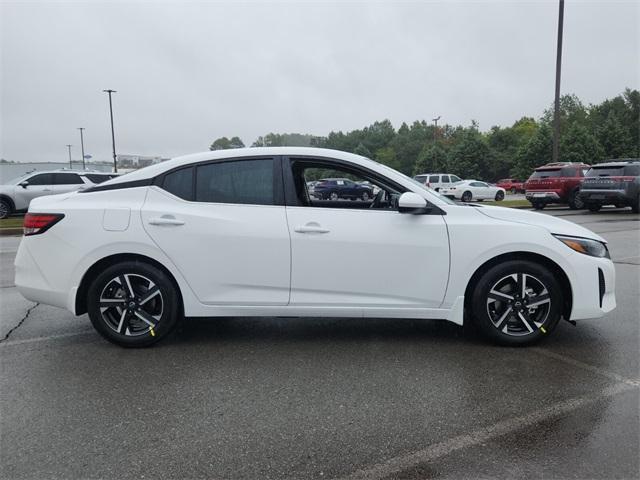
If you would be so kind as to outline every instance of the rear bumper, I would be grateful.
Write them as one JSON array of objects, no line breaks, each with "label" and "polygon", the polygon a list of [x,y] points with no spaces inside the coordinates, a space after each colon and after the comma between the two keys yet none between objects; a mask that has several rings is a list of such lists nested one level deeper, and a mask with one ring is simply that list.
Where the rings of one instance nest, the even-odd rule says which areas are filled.
[{"label": "rear bumper", "polygon": [[526,199],[531,202],[537,201],[546,202],[556,202],[561,199],[560,195],[556,192],[552,191],[526,191],[525,196]]},{"label": "rear bumper", "polygon": [[614,190],[592,189],[588,189],[582,190],[581,188],[580,195],[583,201],[590,203],[617,203],[630,204],[632,200],[625,190]]}]

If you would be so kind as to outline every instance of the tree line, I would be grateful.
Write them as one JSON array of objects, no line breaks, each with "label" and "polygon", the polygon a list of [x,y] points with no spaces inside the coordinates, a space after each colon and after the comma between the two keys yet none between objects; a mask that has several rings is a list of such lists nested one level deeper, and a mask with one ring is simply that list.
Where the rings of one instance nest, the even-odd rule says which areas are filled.
[{"label": "tree line", "polygon": [[[534,168],[552,161],[553,108],[549,107],[539,119],[523,117],[507,127],[494,126],[482,133],[474,120],[469,126],[440,125],[436,127],[421,119],[409,124],[403,122],[397,130],[388,119],[377,121],[364,128],[347,132],[333,131],[324,137],[297,133],[286,134],[270,133],[257,139],[251,146],[309,146],[335,149],[363,155],[409,175],[432,172],[450,172],[465,178],[473,178],[494,181],[501,178],[527,178]],[[592,164],[615,158],[640,158],[640,91],[627,88],[622,94],[595,105],[585,106],[576,95],[563,95],[560,100],[560,161],[582,162]],[[239,136],[218,138],[210,146],[211,150],[245,147]]]}]

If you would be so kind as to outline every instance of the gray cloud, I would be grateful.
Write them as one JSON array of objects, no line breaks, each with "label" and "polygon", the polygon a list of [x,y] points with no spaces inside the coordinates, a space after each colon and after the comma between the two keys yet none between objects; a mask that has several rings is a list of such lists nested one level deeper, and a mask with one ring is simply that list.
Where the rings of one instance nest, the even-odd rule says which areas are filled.
[{"label": "gray cloud", "polygon": [[[19,161],[67,161],[65,143],[80,144],[76,127],[85,126],[86,150],[97,159],[110,159],[110,136],[106,88],[115,88],[114,109],[118,152],[168,156],[204,150],[215,137],[239,135],[247,144],[268,131],[326,134],[333,129],[351,130],[388,117],[394,124],[441,115],[444,122],[456,124],[478,119],[481,128],[510,124],[523,115],[539,116],[553,98],[557,1],[543,2],[283,3],[177,3],[107,2],[3,2],[1,13],[1,100],[2,158]],[[565,40],[562,91],[576,93],[585,102],[597,102],[620,93],[625,86],[638,88],[640,7],[637,2],[568,2],[565,8]]]}]

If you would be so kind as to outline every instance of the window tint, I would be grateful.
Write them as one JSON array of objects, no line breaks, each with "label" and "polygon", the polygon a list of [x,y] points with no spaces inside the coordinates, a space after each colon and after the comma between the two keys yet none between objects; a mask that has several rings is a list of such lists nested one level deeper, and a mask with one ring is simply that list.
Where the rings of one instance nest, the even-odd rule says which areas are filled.
[{"label": "window tint", "polygon": [[439,176],[435,175],[437,176],[430,176],[429,179],[429,183],[439,183]]},{"label": "window tint", "polygon": [[566,168],[562,169],[562,176],[567,177],[573,177],[577,176],[577,170],[574,168]]},{"label": "window tint", "polygon": [[48,173],[44,174],[39,174],[29,178],[25,181],[28,181],[29,185],[52,185],[52,174]]},{"label": "window tint", "polygon": [[449,176],[447,175],[443,175],[442,178],[441,182],[444,183],[449,183]]},{"label": "window tint", "polygon": [[471,181],[470,186],[479,187],[484,187],[487,185],[481,182],[472,182]]},{"label": "window tint", "polygon": [[591,177],[628,176],[635,176],[640,175],[640,165],[630,165],[624,166],[620,166],[602,167],[593,167],[588,171],[586,176]]},{"label": "window tint", "polygon": [[165,175],[162,185],[162,188],[176,196],[188,200],[192,200],[193,196],[193,174],[194,168],[190,167],[178,170]]},{"label": "window tint", "polygon": [[560,177],[561,173],[560,169],[551,170],[547,169],[548,170],[544,170],[534,171],[530,178],[541,178]]},{"label": "window tint", "polygon": [[57,185],[83,184],[84,183],[78,174],[72,173],[53,173],[53,183]]},{"label": "window tint", "polygon": [[247,204],[274,205],[273,159],[260,159],[258,160],[243,160],[213,163],[197,167],[196,190],[196,201],[204,202]]},{"label": "window tint", "polygon": [[451,181],[452,183],[459,182],[462,180],[457,176],[455,175],[451,175]]},{"label": "window tint", "polygon": [[113,176],[112,175],[102,174],[84,174],[84,176],[92,182],[96,184],[98,184],[113,178]]},{"label": "window tint", "polygon": [[414,179],[415,180],[421,183],[424,183],[426,181],[427,177],[428,176],[421,175],[417,175],[419,176],[415,176]]}]

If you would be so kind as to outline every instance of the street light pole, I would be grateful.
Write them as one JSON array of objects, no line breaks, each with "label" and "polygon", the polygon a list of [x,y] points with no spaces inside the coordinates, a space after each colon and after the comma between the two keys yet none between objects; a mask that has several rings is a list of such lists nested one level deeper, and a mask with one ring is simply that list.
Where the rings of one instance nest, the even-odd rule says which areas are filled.
[{"label": "street light pole", "polygon": [[83,170],[85,170],[86,169],[85,164],[85,155],[84,151],[83,134],[84,127],[79,127],[78,129],[80,132],[81,144],[82,164]]},{"label": "street light pole", "polygon": [[71,144],[67,144],[69,160],[69,165],[71,170],[73,168],[72,163],[71,153],[71,149],[72,145]]},{"label": "street light pole", "polygon": [[434,130],[434,170],[436,170],[437,164],[437,152],[436,148],[437,140],[437,133],[438,121],[440,120],[441,116],[432,119],[435,125]]},{"label": "street light pole", "polygon": [[112,145],[113,158],[114,168],[114,173],[117,173],[117,162],[115,142],[114,125],[113,119],[112,100],[112,93],[116,93],[116,91],[111,89],[107,89],[102,91],[108,93],[109,99],[110,117],[111,123]]},{"label": "street light pole", "polygon": [[562,44],[563,36],[564,0],[559,0],[559,11],[558,24],[557,45],[556,68],[555,90],[554,109],[554,128],[553,143],[552,162],[558,162],[559,154],[560,121],[560,93],[561,71]]}]

